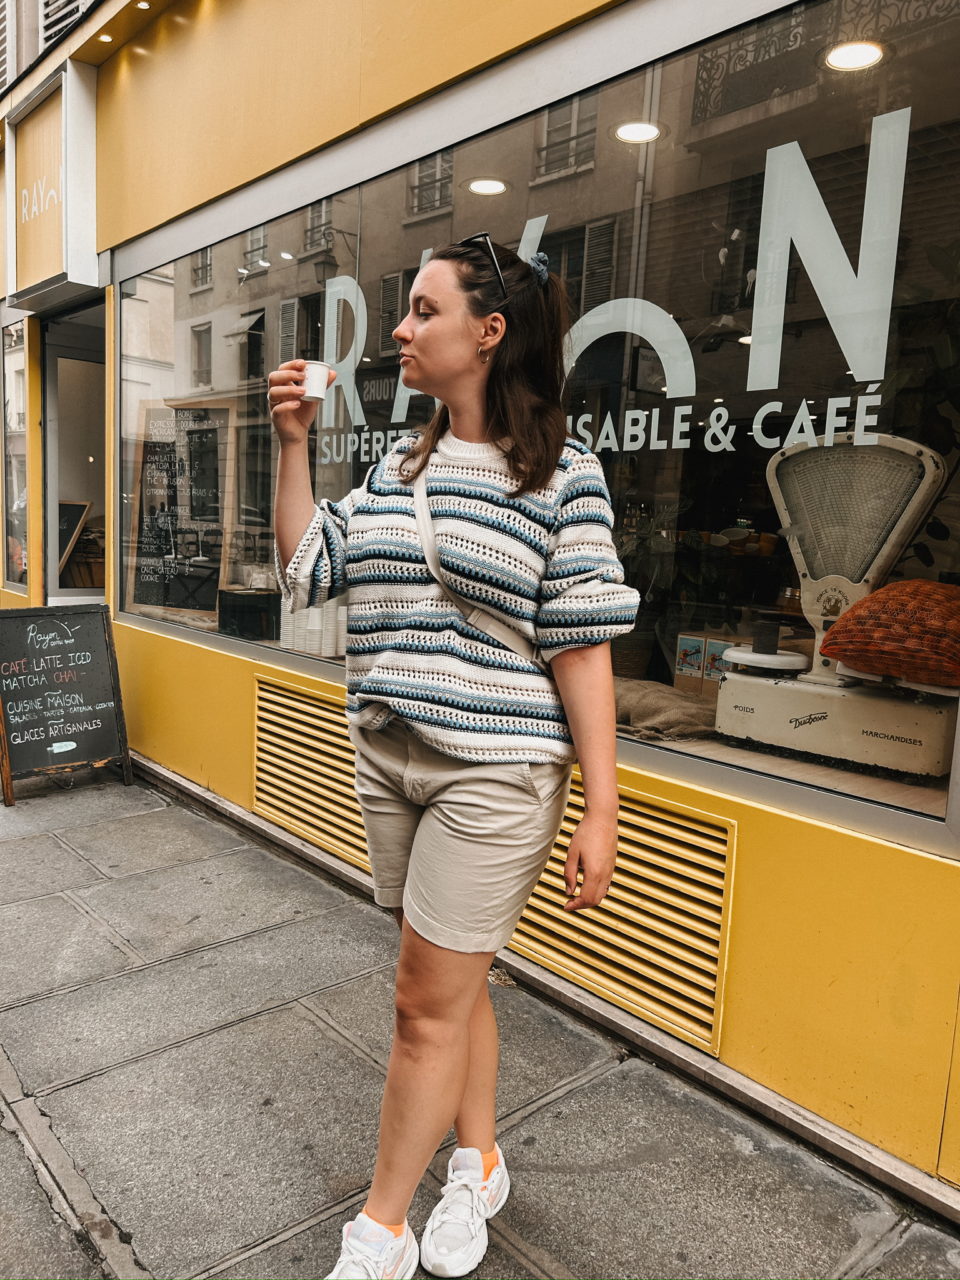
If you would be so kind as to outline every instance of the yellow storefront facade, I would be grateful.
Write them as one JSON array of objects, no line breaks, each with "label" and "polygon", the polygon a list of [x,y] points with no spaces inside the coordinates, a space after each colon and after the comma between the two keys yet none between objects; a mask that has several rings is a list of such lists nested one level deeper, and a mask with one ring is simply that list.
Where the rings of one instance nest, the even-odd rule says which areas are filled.
[{"label": "yellow storefront facade", "polygon": [[[558,864],[549,866],[506,956],[518,973],[643,1047],[960,1220],[960,783],[953,777],[960,632],[936,680],[905,666],[872,682],[820,659],[821,636],[875,580],[940,584],[960,595],[960,381],[960,255],[951,225],[960,182],[960,4],[649,0],[471,5],[184,0],[150,7],[104,0],[4,92],[3,517],[6,545],[0,606],[7,609],[105,599],[111,609],[130,744],[146,772],[271,833],[301,854],[363,886],[365,861],[344,722],[346,622],[342,599],[293,619],[281,613],[271,566],[271,493],[276,463],[264,401],[266,370],[299,355],[334,363],[340,389],[323,407],[313,445],[317,495],[337,500],[432,406],[400,385],[391,334],[413,276],[431,247],[482,230],[529,253],[543,247],[571,293],[570,427],[604,461],[627,578],[644,597],[636,632],[614,646],[623,805],[619,873],[607,902],[573,922],[563,911]],[[59,503],[89,503],[84,530],[70,549],[57,542]]]}]

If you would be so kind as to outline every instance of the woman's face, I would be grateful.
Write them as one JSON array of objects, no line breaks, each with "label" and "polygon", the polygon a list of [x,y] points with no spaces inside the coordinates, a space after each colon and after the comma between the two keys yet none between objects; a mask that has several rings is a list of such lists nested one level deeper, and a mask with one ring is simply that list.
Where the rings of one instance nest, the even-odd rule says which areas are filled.
[{"label": "woman's face", "polygon": [[[489,367],[478,358],[478,346],[493,346],[490,322],[494,317],[475,317],[468,311],[466,294],[460,289],[457,268],[448,260],[431,260],[420,270],[411,288],[409,311],[391,335],[400,345],[401,378],[405,386],[429,394],[448,404],[452,393],[460,396],[469,385],[485,381]],[[501,327],[503,318],[495,317]]]}]

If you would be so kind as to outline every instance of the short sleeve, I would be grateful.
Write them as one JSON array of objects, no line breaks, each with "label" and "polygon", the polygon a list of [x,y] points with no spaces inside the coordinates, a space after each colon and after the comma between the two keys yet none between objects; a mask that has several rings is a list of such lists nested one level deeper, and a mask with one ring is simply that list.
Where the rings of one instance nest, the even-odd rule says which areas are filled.
[{"label": "short sleeve", "polygon": [[364,483],[336,504],[323,499],[318,505],[287,566],[282,565],[276,543],[274,549],[276,574],[284,607],[291,612],[323,604],[346,590],[346,543],[348,522],[352,512],[366,492],[371,476],[377,467],[372,467],[365,478]]},{"label": "short sleeve", "polygon": [[599,460],[593,454],[578,455],[571,467],[559,499],[558,514],[541,588],[536,620],[537,641],[543,655],[548,661],[566,649],[595,646],[633,629],[639,604],[639,593],[624,584],[624,575],[612,539],[613,518],[609,495]]}]

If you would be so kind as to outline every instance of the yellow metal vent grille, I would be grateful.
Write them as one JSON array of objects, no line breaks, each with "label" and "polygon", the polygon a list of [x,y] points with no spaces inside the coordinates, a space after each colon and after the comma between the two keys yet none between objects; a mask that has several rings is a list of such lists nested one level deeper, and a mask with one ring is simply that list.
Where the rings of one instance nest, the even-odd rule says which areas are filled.
[{"label": "yellow metal vent grille", "polygon": [[[601,906],[582,913],[564,913],[563,863],[570,837],[583,812],[583,795],[577,775],[557,847],[509,944],[511,949],[589,991],[711,1053],[717,1053],[734,838],[733,823],[680,805],[667,808],[655,798],[627,788],[621,789],[619,857],[611,889]],[[347,734],[342,701],[262,679],[257,685],[254,811],[306,840],[359,867],[369,870],[361,818],[354,792],[354,753]]]},{"label": "yellow metal vent grille", "polygon": [[611,887],[601,906],[573,914],[564,911],[563,866],[570,838],[584,811],[583,793],[577,775],[557,846],[508,946],[513,950],[574,983],[716,1056],[719,1050],[719,1027],[734,835],[733,824],[693,809],[664,805],[655,798],[621,787],[618,861]]},{"label": "yellow metal vent grille", "polygon": [[354,790],[354,749],[348,739],[343,700],[329,699],[288,686],[257,680],[254,811],[292,833],[369,872],[362,821]]}]

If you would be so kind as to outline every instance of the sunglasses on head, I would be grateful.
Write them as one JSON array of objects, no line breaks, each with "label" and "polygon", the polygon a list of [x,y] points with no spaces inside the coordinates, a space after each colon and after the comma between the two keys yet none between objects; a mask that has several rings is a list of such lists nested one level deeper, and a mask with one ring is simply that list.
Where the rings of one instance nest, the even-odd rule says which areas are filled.
[{"label": "sunglasses on head", "polygon": [[495,270],[503,297],[501,306],[507,304],[509,300],[504,278],[494,250],[492,240],[488,233],[481,232],[457,242],[455,247],[479,247],[487,254]]}]

